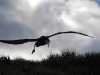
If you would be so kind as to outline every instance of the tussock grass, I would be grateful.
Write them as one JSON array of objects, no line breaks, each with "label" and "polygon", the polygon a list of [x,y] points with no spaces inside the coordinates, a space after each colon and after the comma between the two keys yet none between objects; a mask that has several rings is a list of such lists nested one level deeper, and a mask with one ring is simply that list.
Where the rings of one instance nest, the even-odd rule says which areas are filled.
[{"label": "tussock grass", "polygon": [[97,53],[95,52],[86,53],[82,55],[83,54],[79,54],[74,51],[70,51],[67,49],[63,49],[65,50],[62,50],[60,54],[49,54],[47,59],[43,59],[40,61],[28,60],[21,58],[16,58],[12,60],[11,60],[9,56],[1,56],[0,59],[0,75],[100,75],[100,52]]}]

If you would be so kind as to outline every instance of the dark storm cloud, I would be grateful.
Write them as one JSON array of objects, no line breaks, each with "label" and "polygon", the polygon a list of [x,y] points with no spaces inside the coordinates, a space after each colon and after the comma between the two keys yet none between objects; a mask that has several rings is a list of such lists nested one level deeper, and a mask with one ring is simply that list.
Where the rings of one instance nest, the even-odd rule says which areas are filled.
[{"label": "dark storm cloud", "polygon": [[[4,19],[5,20],[1,19],[0,20],[0,39],[7,39],[5,40],[10,39],[15,39],[19,38],[23,37],[24,33],[23,34],[23,29],[21,27],[19,23],[13,22],[8,22]],[[18,36],[19,34],[19,37]],[[24,35],[24,37],[25,37],[25,36]]]},{"label": "dark storm cloud", "polygon": [[0,0],[0,8],[8,8],[6,7],[11,8],[13,7],[11,6],[14,6],[12,2],[14,1],[9,0],[5,1],[7,0]]},{"label": "dark storm cloud", "polygon": [[99,6],[100,4],[100,0],[93,0],[96,1]]},{"label": "dark storm cloud", "polygon": [[28,38],[25,36],[27,36],[24,31],[26,30],[28,34],[29,31],[29,33],[33,33],[30,29],[30,27],[29,29],[26,25],[25,27],[24,21],[22,24],[21,20],[23,17],[23,13],[20,9],[19,11],[17,7],[19,2],[20,5],[20,0],[16,0],[18,1],[14,0],[13,1],[11,0],[6,0],[8,1],[4,0],[0,0],[0,39],[15,39],[24,38]]}]

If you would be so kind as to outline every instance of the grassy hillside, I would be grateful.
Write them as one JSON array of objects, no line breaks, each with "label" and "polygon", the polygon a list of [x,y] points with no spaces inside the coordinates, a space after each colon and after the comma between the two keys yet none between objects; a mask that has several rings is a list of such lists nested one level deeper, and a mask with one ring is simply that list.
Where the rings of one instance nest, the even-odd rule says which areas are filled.
[{"label": "grassy hillside", "polygon": [[17,58],[13,60],[10,59],[10,57],[2,56],[0,58],[0,75],[100,75],[100,53],[90,52],[92,53],[86,53],[83,55],[77,54],[76,52],[72,51],[65,50],[60,53],[62,54],[50,54],[47,59],[44,59],[41,61],[26,60],[22,58]]}]

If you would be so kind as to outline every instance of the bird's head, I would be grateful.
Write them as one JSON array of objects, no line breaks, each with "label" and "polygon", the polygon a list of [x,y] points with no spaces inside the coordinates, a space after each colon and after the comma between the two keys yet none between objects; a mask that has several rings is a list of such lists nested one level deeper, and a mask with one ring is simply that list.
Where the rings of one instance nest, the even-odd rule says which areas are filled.
[{"label": "bird's head", "polygon": [[49,46],[50,40],[48,39],[45,40],[45,41],[49,48]]}]

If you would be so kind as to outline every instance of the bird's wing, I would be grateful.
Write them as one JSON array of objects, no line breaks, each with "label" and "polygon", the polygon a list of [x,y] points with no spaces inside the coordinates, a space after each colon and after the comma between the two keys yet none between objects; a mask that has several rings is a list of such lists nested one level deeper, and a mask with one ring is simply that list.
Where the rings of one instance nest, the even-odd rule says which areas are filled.
[{"label": "bird's wing", "polygon": [[0,42],[9,44],[13,44],[17,45],[18,44],[22,44],[28,42],[33,42],[39,40],[37,39],[20,39],[16,40],[0,40]]},{"label": "bird's wing", "polygon": [[70,31],[66,31],[68,32],[60,32],[53,34],[49,36],[47,36],[48,38],[59,34],[70,33],[78,34],[86,36],[93,38],[95,37],[93,37],[88,35],[80,32]]}]

